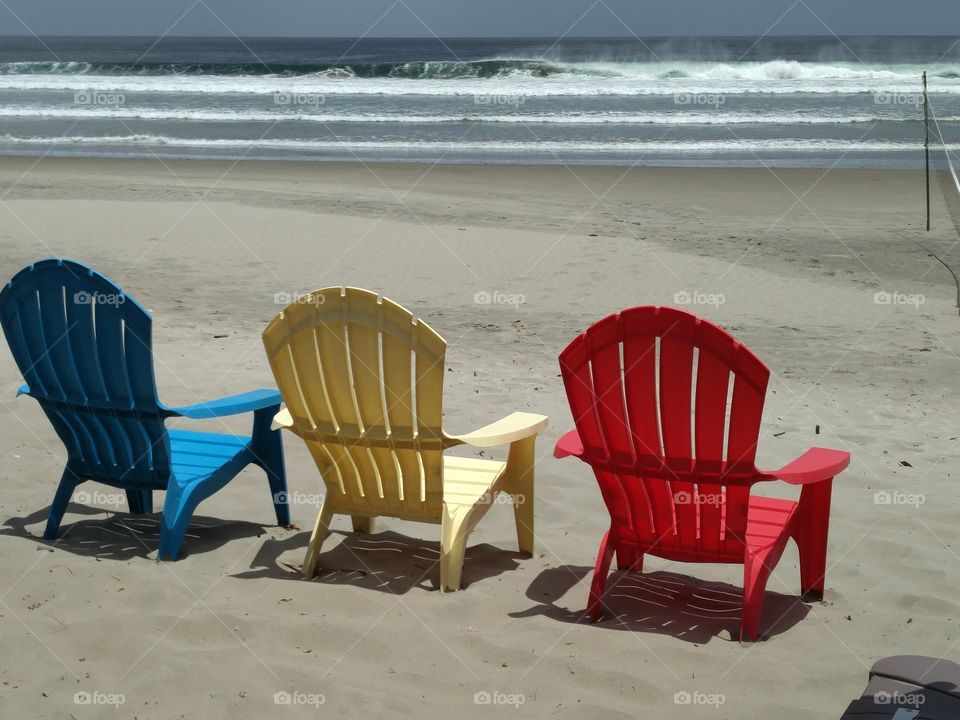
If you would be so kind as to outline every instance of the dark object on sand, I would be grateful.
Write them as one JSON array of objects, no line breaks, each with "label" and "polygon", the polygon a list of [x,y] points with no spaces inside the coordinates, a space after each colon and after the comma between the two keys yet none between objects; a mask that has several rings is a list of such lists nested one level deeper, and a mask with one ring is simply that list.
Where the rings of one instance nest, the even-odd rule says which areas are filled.
[{"label": "dark object on sand", "polygon": [[894,656],[880,660],[871,668],[868,684],[861,697],[852,702],[840,720],[953,720],[960,717],[960,665],[948,660],[919,656]]}]

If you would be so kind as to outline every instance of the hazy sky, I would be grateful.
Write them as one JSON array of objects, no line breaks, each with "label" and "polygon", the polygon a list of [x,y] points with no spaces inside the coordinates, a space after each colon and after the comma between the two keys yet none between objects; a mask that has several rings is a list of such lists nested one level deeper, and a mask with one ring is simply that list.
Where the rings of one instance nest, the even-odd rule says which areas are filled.
[{"label": "hazy sky", "polygon": [[322,36],[493,36],[695,35],[828,34],[960,34],[960,0],[391,0],[0,0],[0,35],[159,35]]}]

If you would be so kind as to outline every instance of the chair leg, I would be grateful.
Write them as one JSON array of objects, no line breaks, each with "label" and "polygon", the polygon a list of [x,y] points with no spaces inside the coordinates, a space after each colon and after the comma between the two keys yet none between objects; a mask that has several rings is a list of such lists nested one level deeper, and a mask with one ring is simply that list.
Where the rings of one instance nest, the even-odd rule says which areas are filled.
[{"label": "chair leg", "polygon": [[193,507],[188,507],[189,499],[183,495],[189,495],[189,492],[183,494],[171,491],[168,485],[166,497],[163,504],[163,513],[160,519],[160,545],[157,549],[157,563],[165,559],[176,560],[180,550],[180,545],[190,523],[190,518],[193,514]]},{"label": "chair leg", "polygon": [[798,545],[801,577],[801,594],[811,599],[822,599],[824,593],[832,483],[832,479],[804,486],[801,493],[798,523],[793,536]]},{"label": "chair leg", "polygon": [[367,516],[352,516],[352,527],[354,532],[366,534],[373,534],[375,531],[375,518]]},{"label": "chair leg", "polygon": [[610,537],[609,530],[604,536],[600,546],[592,580],[587,610],[593,622],[597,622],[601,619],[603,609],[602,602],[607,577],[615,550],[615,543]]},{"label": "chair leg", "polygon": [[203,498],[201,494],[199,485],[194,485],[184,488],[177,487],[175,479],[172,475],[169,481],[162,515],[160,540],[157,557],[158,562],[166,558],[173,560],[177,559],[182,541],[191,518],[196,507]]},{"label": "chair leg", "polygon": [[744,591],[740,641],[755,641],[759,636],[759,627],[766,586],[771,570],[767,561],[768,556],[764,554],[747,554],[744,566]]},{"label": "chair leg", "polygon": [[618,570],[629,571],[642,572],[644,555],[632,547],[626,546],[619,546],[616,551],[617,566]]},{"label": "chair leg", "polygon": [[508,481],[503,489],[512,495],[519,550],[523,553],[532,555],[534,551],[534,470],[535,458],[534,453],[536,436],[512,442],[509,449],[507,464]]},{"label": "chair leg", "polygon": [[302,570],[304,578],[309,580],[313,578],[319,557],[321,547],[329,532],[329,528],[333,514],[333,510],[327,498],[325,498],[316,521],[308,546]]},{"label": "chair leg", "polygon": [[50,507],[46,527],[43,535],[44,539],[55,539],[58,534],[60,523],[76,487],[84,481],[78,478],[68,463],[64,470],[53,501]]},{"label": "chair leg", "polygon": [[131,514],[149,514],[153,512],[153,502],[152,491],[143,489],[130,489],[126,491],[128,507]]},{"label": "chair leg", "polygon": [[278,525],[287,527],[291,524],[281,432],[269,429],[272,419],[281,406],[277,405],[255,411],[251,445],[251,451],[254,463],[261,467],[266,473],[275,510]]},{"label": "chair leg", "polygon": [[464,515],[453,515],[445,505],[442,519],[441,532],[440,587],[441,592],[460,590],[461,585],[462,571],[468,533]]}]

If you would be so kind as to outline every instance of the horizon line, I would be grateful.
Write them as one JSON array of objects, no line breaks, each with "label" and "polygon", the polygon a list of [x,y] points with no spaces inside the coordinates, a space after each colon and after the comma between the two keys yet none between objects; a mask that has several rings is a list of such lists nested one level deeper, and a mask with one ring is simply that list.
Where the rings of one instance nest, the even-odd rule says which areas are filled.
[{"label": "horizon line", "polygon": [[733,35],[724,34],[710,35],[681,35],[677,34],[639,35],[600,35],[568,36],[540,35],[489,36],[455,35],[398,36],[378,35],[335,35],[327,36],[277,35],[195,34],[188,33],[156,35],[142,34],[109,34],[105,35],[56,33],[48,34],[22,33],[7,35],[0,34],[0,40],[11,39],[79,38],[86,39],[139,39],[160,40],[168,38],[261,40],[429,40],[433,41],[456,40],[551,40],[555,41],[572,40],[653,40],[676,39],[743,39],[792,38],[802,39],[815,38],[956,38],[951,34],[837,34],[825,32],[814,34],[789,34],[777,33]]}]

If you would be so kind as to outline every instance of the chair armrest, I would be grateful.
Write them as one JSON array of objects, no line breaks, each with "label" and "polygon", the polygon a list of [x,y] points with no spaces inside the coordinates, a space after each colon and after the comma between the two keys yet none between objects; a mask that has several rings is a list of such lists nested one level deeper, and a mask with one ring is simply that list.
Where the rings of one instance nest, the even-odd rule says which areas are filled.
[{"label": "chair armrest", "polygon": [[456,444],[464,443],[475,447],[491,447],[503,445],[535,435],[545,428],[548,424],[548,418],[542,415],[523,412],[514,413],[468,434],[447,436]]},{"label": "chair armrest", "polygon": [[189,406],[166,408],[172,415],[195,419],[203,419],[233,415],[256,411],[279,405],[281,401],[280,393],[276,390],[268,389],[260,389],[208,402]]},{"label": "chair armrest", "polygon": [[575,429],[564,434],[556,443],[553,454],[555,458],[559,459],[571,456],[582,458],[584,451],[583,444],[580,438],[578,431]]},{"label": "chair armrest", "polygon": [[282,407],[274,416],[271,423],[271,430],[277,430],[283,428],[291,428],[295,425],[290,411],[286,407]]},{"label": "chair armrest", "polygon": [[847,467],[850,461],[850,453],[846,451],[815,447],[810,449],[793,461],[778,470],[768,471],[761,471],[761,474],[771,479],[780,479],[791,484],[802,485],[824,481],[832,478]]}]

